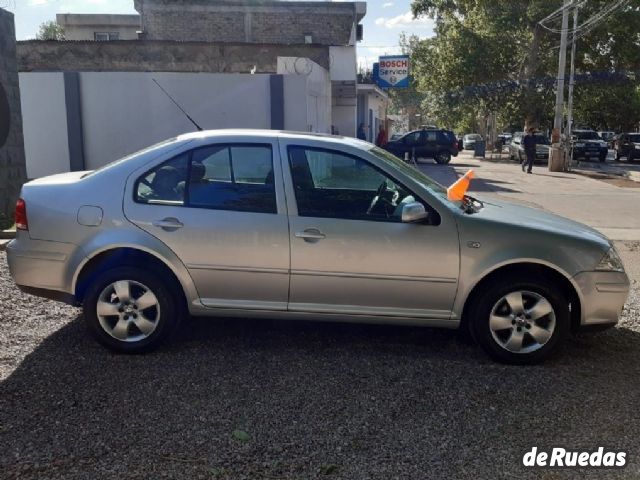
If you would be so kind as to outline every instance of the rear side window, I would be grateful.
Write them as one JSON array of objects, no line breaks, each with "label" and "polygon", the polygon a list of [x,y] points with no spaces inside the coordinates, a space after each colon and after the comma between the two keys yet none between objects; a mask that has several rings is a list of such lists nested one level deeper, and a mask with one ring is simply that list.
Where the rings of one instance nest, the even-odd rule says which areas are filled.
[{"label": "rear side window", "polygon": [[273,168],[272,150],[270,145],[229,145],[225,144],[201,148],[180,155],[166,162],[145,174],[137,181],[135,199],[139,203],[157,204],[260,213],[277,213]]}]

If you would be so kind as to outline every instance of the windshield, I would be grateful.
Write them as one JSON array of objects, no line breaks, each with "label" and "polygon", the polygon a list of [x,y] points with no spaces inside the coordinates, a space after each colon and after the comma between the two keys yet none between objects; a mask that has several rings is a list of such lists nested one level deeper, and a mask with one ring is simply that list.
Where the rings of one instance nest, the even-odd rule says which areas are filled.
[{"label": "windshield", "polygon": [[636,143],[640,142],[640,134],[632,134],[634,135],[629,135],[629,140],[632,142]]},{"label": "windshield", "polygon": [[580,140],[600,140],[600,139],[596,132],[592,131],[577,131],[579,132],[574,132],[574,135]]},{"label": "windshield", "polygon": [[538,134],[535,134],[534,136],[536,144],[548,145],[549,144],[549,140],[546,136]]},{"label": "windshield", "polygon": [[477,140],[481,139],[481,136],[478,134],[468,134],[463,138],[466,140]]},{"label": "windshield", "polygon": [[418,169],[412,167],[394,155],[378,147],[374,147],[369,152],[378,158],[384,161],[403,173],[410,177],[417,182],[424,188],[434,195],[444,200],[450,205],[459,206],[461,202],[452,201],[447,198],[447,188],[426,175]]}]

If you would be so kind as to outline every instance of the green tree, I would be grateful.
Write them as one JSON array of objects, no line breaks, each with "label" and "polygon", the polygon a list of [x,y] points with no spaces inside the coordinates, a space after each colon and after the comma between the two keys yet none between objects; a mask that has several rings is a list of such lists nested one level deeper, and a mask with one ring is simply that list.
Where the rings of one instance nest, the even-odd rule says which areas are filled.
[{"label": "green tree", "polygon": [[36,36],[37,40],[65,40],[65,35],[64,28],[60,25],[53,21],[47,21],[40,24],[39,30]]},{"label": "green tree", "polygon": [[[429,98],[429,106],[442,118],[458,116],[447,120],[469,124],[469,111],[475,112],[476,117],[495,111],[501,124],[521,127],[525,124],[549,127],[552,120],[557,66],[559,35],[541,27],[538,22],[562,6],[562,0],[414,0],[411,7],[415,16],[426,15],[435,20],[435,37],[424,41],[415,50],[413,61],[418,89]],[[631,0],[624,9],[620,9],[578,40],[577,70],[586,79],[591,74],[613,73],[625,70],[637,70],[640,66],[640,38],[634,25],[640,24],[640,0]],[[591,0],[579,10],[583,21],[602,11],[607,2],[603,0]],[[587,101],[586,89],[578,82],[576,89],[576,110],[585,109],[581,103]],[[599,91],[608,87],[605,79],[600,87],[589,81],[589,91]],[[600,100],[612,107],[617,101],[603,93]],[[559,30],[559,16],[555,15],[546,23]]]}]

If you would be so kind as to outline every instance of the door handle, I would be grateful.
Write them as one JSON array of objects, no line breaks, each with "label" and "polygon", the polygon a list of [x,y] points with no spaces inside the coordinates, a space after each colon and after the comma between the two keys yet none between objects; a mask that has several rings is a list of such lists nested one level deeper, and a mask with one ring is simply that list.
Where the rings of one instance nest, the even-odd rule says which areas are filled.
[{"label": "door handle", "polygon": [[151,223],[153,226],[161,228],[168,231],[172,231],[183,227],[184,225],[178,219],[171,217],[160,220],[157,220]]},{"label": "door handle", "polygon": [[294,234],[296,238],[301,238],[308,242],[314,242],[327,237],[319,230],[315,228],[310,228],[300,232],[297,232]]}]

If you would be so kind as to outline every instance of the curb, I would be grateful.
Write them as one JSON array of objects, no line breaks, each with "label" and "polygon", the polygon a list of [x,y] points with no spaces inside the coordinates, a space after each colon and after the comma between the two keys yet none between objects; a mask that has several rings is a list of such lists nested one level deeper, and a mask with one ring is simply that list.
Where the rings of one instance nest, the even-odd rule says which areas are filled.
[{"label": "curb", "polygon": [[10,239],[8,240],[15,238],[16,234],[16,231],[14,230],[4,230],[0,231],[0,240],[6,239]]},{"label": "curb", "polygon": [[0,252],[5,251],[7,244],[11,241],[8,239],[0,239]]}]

